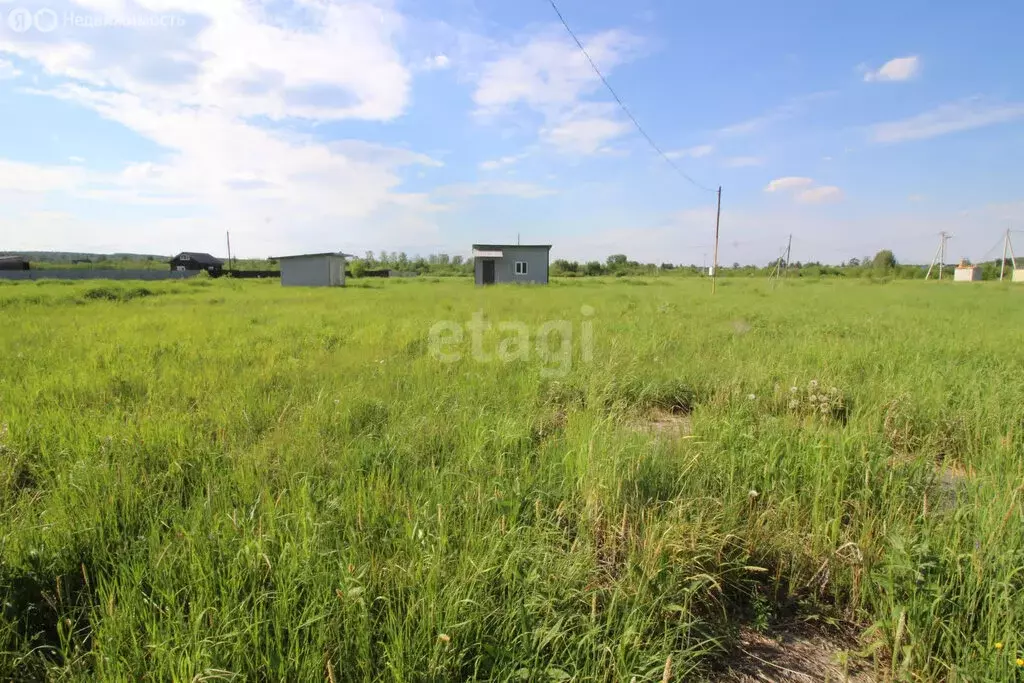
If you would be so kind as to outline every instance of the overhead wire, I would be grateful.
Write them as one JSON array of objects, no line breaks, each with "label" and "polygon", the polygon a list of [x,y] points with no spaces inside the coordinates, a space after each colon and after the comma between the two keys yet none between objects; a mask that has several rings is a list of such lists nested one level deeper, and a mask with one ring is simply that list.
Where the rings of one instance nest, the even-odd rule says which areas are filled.
[{"label": "overhead wire", "polygon": [[573,39],[581,52],[606,88],[636,128],[654,150],[660,156],[680,175],[694,186],[707,192],[713,193],[717,191],[698,182],[684,171],[666,154],[641,125],[621,98],[612,87],[592,58],[576,34],[570,27],[554,0],[549,0],[550,4],[567,32]]}]

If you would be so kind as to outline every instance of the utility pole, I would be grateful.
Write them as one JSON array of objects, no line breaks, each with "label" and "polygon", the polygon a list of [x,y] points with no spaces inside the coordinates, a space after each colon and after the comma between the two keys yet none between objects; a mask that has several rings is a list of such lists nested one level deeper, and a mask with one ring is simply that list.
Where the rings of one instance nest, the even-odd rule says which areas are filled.
[{"label": "utility pole", "polygon": [[925,280],[928,280],[937,262],[939,266],[939,279],[941,282],[946,254],[946,242],[953,236],[944,231],[940,233],[940,244],[929,268],[927,272]]},{"label": "utility pole", "polygon": [[1009,236],[1010,230],[1007,230],[1007,245],[1009,252],[1010,259],[1012,268],[1014,269],[1013,277],[1016,277],[1016,273],[1017,267],[1015,253],[1014,253],[1012,241]]},{"label": "utility pole", "polygon": [[785,261],[785,270],[783,273],[784,276],[788,274],[788,270],[791,258],[792,233],[791,235],[790,233],[787,245]]},{"label": "utility pole", "polygon": [[230,233],[228,230],[226,234],[227,238],[228,262],[228,269],[231,270],[232,268],[231,246],[230,241]]},{"label": "utility pole", "polygon": [[717,191],[717,207],[716,218],[715,237],[712,278],[712,295],[716,290],[716,285],[718,270],[719,233],[721,205],[721,193],[722,189],[720,185]]},{"label": "utility pole", "polygon": [[1011,230],[1007,229],[1005,234],[1004,243],[1004,247],[1000,270],[1000,275],[999,279],[1001,283],[1004,278],[1005,268],[1010,241],[1010,231]]},{"label": "utility pole", "polygon": [[945,232],[940,233],[941,238],[941,259],[939,265],[939,280],[942,281],[944,266],[946,259],[946,245],[950,235]]}]

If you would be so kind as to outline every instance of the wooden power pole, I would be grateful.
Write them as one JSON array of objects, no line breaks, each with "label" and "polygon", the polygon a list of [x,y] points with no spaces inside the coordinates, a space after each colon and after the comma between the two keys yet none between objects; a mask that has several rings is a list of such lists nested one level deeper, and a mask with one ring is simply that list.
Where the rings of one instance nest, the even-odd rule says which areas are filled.
[{"label": "wooden power pole", "polygon": [[228,262],[228,269],[231,270],[232,268],[231,245],[230,242],[230,233],[231,232],[227,231],[226,236],[227,240]]},{"label": "wooden power pole", "polygon": [[712,272],[712,293],[714,294],[716,290],[716,285],[718,270],[719,236],[721,203],[721,195],[722,189],[719,185],[717,192],[717,205],[716,218],[715,239]]},{"label": "wooden power pole", "polygon": [[788,240],[786,252],[785,263],[785,269],[783,273],[784,276],[788,274],[789,265],[790,265],[791,256],[792,234],[790,234]]},{"label": "wooden power pole", "polygon": [[1005,268],[1007,257],[1007,253],[1009,248],[1010,236],[1010,231],[1011,230],[1007,229],[1005,234],[1004,243],[1004,247],[1000,270],[1000,275],[999,279],[1001,283],[1004,279]]}]

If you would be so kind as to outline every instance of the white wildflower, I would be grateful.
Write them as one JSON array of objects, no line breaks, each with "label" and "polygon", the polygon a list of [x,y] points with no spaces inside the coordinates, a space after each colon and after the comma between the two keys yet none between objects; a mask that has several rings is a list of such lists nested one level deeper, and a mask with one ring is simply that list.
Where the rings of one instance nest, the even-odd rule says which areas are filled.
[{"label": "white wildflower", "polygon": [[757,498],[760,495],[758,491],[754,489],[751,489],[748,493],[748,497],[752,500]]},{"label": "white wildflower", "polygon": [[798,387],[794,386],[793,385],[790,389],[790,393],[796,394],[799,390]]},{"label": "white wildflower", "polygon": [[748,394],[747,398],[752,401],[757,399],[755,398],[757,398],[755,394],[751,393],[752,394]]}]

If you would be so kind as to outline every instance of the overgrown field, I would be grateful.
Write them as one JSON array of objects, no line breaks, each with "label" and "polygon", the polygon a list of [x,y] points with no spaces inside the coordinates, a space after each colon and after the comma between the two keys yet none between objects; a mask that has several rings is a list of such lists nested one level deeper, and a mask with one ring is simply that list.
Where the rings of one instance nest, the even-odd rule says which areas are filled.
[{"label": "overgrown field", "polygon": [[[874,677],[895,680],[1015,680],[1024,654],[1024,286],[944,283],[790,282],[772,291],[765,281],[726,280],[712,299],[706,280],[622,278],[556,282],[548,287],[474,287],[469,281],[356,281],[343,290],[285,289],[272,282],[0,283],[0,678],[82,680],[663,680],[670,655],[672,680],[716,679],[730,662],[741,627],[768,632],[795,619],[854,628]],[[528,348],[518,360],[495,360],[503,322],[523,323],[532,343],[558,319],[573,331],[570,357]],[[441,320],[463,325],[462,342],[448,324],[440,360],[430,330]],[[475,342],[467,324],[478,311],[493,327]]]}]

